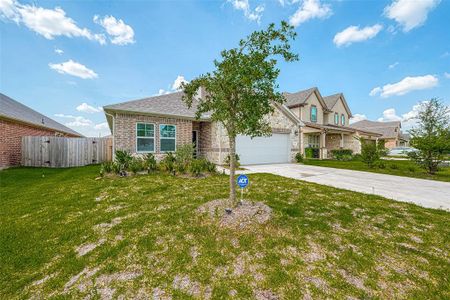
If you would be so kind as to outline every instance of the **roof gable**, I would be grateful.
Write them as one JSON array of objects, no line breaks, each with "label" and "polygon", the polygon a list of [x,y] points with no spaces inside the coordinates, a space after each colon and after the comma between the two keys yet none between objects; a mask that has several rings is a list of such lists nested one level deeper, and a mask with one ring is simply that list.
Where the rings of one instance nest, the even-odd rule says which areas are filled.
[{"label": "roof gable", "polygon": [[286,101],[285,105],[290,108],[294,108],[294,107],[306,105],[312,94],[315,94],[318,100],[321,104],[324,110],[327,110],[327,106],[319,91],[317,87],[314,87],[294,93],[286,93],[288,92],[283,93],[287,101]]},{"label": "roof gable", "polygon": [[1,93],[0,94],[0,117],[2,117],[36,126],[53,130],[60,132],[69,134],[77,136],[82,136],[81,134],[46,116]]},{"label": "roof gable", "polygon": [[366,130],[376,132],[383,135],[381,138],[398,138],[402,132],[400,131],[401,125],[401,121],[384,122],[380,122],[367,120],[363,120],[354,123],[350,125],[350,127],[362,130]]}]

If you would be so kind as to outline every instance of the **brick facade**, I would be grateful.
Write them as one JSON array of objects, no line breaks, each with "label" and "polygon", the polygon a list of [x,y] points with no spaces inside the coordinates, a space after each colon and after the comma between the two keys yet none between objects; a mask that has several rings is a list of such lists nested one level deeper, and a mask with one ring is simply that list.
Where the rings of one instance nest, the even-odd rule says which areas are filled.
[{"label": "brick facade", "polygon": [[157,158],[161,158],[164,154],[160,150],[160,143],[159,124],[176,125],[176,147],[188,143],[192,143],[192,138],[193,122],[190,120],[141,115],[127,114],[116,114],[114,121],[114,146],[115,150],[127,150],[134,154],[137,153],[136,148],[136,124],[140,122],[145,123],[150,123],[155,125],[155,151],[154,153]]},{"label": "brick facade", "polygon": [[3,119],[0,119],[0,169],[12,166],[16,166],[21,164],[21,141],[23,136],[53,136],[58,135],[62,136],[64,134],[49,129],[41,128],[28,125]]}]

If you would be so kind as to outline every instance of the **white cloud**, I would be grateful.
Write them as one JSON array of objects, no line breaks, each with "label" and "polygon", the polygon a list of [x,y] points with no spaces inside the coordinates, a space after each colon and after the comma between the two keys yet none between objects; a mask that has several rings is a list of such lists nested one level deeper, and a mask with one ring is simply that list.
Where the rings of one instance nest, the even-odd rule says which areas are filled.
[{"label": "white cloud", "polygon": [[356,42],[361,42],[372,38],[376,36],[382,29],[382,25],[378,24],[361,28],[361,30],[359,26],[351,26],[336,34],[333,41],[338,47],[343,46],[348,46]]},{"label": "white cloud", "polygon": [[320,0],[303,0],[300,6],[297,10],[289,19],[290,24],[296,27],[305,22],[311,19],[317,18],[320,19],[326,19],[332,15],[332,10],[330,5],[321,3]]},{"label": "white cloud", "polygon": [[390,69],[394,69],[398,64],[399,66],[399,62],[395,62],[395,63],[389,65],[388,68]]},{"label": "white cloud", "polygon": [[446,72],[445,71],[444,76],[448,79],[450,79],[450,73]]},{"label": "white cloud", "polygon": [[51,9],[26,4],[24,5],[14,0],[0,0],[0,16],[13,21],[19,24],[23,24],[31,30],[43,36],[47,39],[53,39],[58,36],[75,37],[82,37],[99,42],[101,44],[105,44],[105,37],[101,34],[93,34],[88,28],[80,28],[73,19],[67,16],[64,10],[58,7]]},{"label": "white cloud", "polygon": [[49,65],[50,68],[57,71],[58,73],[63,74],[67,74],[78,77],[84,79],[90,79],[97,78],[98,74],[94,72],[94,71],[79,63],[72,60],[70,60],[59,64],[55,64],[51,63]]},{"label": "white cloud", "polygon": [[382,87],[377,87],[372,90],[369,95],[372,96],[379,94],[384,98],[392,96],[399,96],[404,95],[412,91],[416,90],[420,90],[432,88],[438,85],[438,78],[433,75],[424,75],[426,76],[407,77],[396,83],[391,84],[387,84]]},{"label": "white cloud", "polygon": [[418,116],[421,109],[422,105],[427,103],[429,101],[423,101],[413,105],[413,106],[411,110],[405,113],[400,116],[396,114],[396,110],[393,108],[388,109],[383,112],[383,116],[379,118],[378,117],[378,121],[384,122],[395,121],[401,121],[403,131],[406,131],[414,127],[418,122]]},{"label": "white cloud", "polygon": [[260,23],[261,18],[263,14],[265,7],[264,5],[259,5],[253,10],[251,10],[250,5],[248,0],[228,0],[232,5],[234,9],[243,11],[246,18],[252,21],[257,21],[255,22]]},{"label": "white cloud", "polygon": [[59,54],[57,55],[61,55],[65,52],[61,49],[56,48],[54,51],[55,51],[55,53]]},{"label": "white cloud", "polygon": [[384,14],[387,18],[395,20],[402,28],[403,32],[407,32],[411,30],[424,24],[430,11],[434,9],[440,2],[440,0],[395,0],[384,9]]},{"label": "white cloud", "polygon": [[110,37],[111,43],[119,45],[124,45],[132,43],[135,43],[134,36],[134,31],[132,27],[124,23],[123,19],[117,19],[112,16],[106,16],[102,18],[96,15],[93,19],[94,22],[102,26],[106,31]]},{"label": "white cloud", "polygon": [[109,127],[107,122],[97,123],[97,124],[91,120],[81,116],[68,115],[64,114],[55,114],[54,116],[68,121],[63,124],[68,127],[69,127],[86,136],[94,136],[92,137],[109,135],[110,133]]},{"label": "white cloud", "polygon": [[178,75],[176,79],[175,79],[173,84],[172,85],[172,90],[177,91],[175,90],[179,90],[181,89],[181,85],[184,83],[188,83],[188,81],[183,77],[185,76],[179,75]]},{"label": "white cloud", "polygon": [[366,120],[367,119],[366,115],[362,114],[354,114],[356,115],[352,115],[354,116],[349,120],[350,124],[363,120]]},{"label": "white cloud", "polygon": [[76,107],[76,110],[81,112],[90,113],[97,113],[103,111],[101,107],[96,108],[84,102],[83,103]]}]

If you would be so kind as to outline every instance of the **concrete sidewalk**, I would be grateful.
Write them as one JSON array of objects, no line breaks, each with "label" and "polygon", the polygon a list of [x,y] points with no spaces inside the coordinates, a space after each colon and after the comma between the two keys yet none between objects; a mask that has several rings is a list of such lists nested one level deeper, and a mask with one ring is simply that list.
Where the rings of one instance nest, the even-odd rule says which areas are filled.
[{"label": "concrete sidewalk", "polygon": [[379,195],[391,199],[399,201],[415,203],[424,207],[450,210],[450,183],[430,180],[418,179],[407,177],[389,175],[374,173],[349,170],[296,164],[273,164],[269,165],[260,165],[242,166],[248,170],[238,172],[243,174],[260,173],[269,173],[290,178],[302,180],[335,187],[359,192]]}]

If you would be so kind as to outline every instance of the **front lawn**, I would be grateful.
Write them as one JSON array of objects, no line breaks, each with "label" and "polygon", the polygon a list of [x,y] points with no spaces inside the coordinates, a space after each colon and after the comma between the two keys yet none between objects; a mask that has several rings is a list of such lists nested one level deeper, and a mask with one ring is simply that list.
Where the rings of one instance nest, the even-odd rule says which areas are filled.
[{"label": "front lawn", "polygon": [[441,167],[438,173],[434,175],[430,175],[416,164],[408,160],[381,160],[384,164],[384,168],[377,167],[369,168],[364,162],[357,160],[344,161],[332,160],[305,159],[303,163],[309,165],[345,169],[371,172],[416,178],[427,179],[450,182],[450,167]]},{"label": "front lawn", "polygon": [[0,172],[0,293],[2,299],[19,298],[107,298],[112,297],[166,299],[170,296],[175,299],[185,298],[288,299],[352,298],[414,299],[449,299],[450,248],[450,213],[440,210],[427,209],[410,204],[266,174],[250,175],[250,184],[246,198],[266,203],[272,210],[272,219],[266,224],[239,230],[220,227],[205,216],[197,213],[197,208],[206,202],[228,196],[228,176],[219,175],[198,179],[175,177],[159,174],[97,180],[99,166],[62,169],[17,168]]}]

